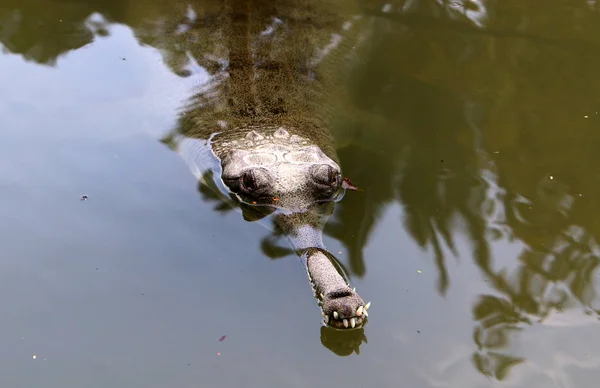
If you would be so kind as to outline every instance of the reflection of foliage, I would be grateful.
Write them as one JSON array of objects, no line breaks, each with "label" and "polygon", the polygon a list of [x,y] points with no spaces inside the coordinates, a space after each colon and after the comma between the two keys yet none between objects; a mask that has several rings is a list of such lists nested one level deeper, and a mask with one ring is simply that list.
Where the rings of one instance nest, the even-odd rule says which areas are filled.
[{"label": "reflection of foliage", "polygon": [[[391,201],[393,197],[392,189],[390,180],[381,180],[381,176],[390,176],[392,172],[392,166],[386,164],[386,160],[375,153],[361,149],[360,147],[351,146],[338,152],[343,168],[358,185],[369,188],[363,192],[347,192],[343,201],[339,204],[334,219],[327,224],[325,228],[326,234],[343,242],[347,249],[350,260],[351,272],[358,277],[365,274],[365,266],[363,256],[363,250],[373,229],[385,203]],[[370,169],[375,164],[364,164],[365,159],[373,162],[378,159],[376,174]]]},{"label": "reflection of foliage", "polygon": [[531,322],[525,316],[516,309],[512,302],[501,298],[489,295],[486,295],[481,297],[474,307],[474,319],[480,323],[474,330],[473,338],[478,350],[473,355],[473,361],[477,369],[488,376],[496,378],[500,380],[504,379],[510,367],[523,362],[524,359],[510,356],[500,353],[497,350],[507,347],[509,342],[509,336],[512,332],[522,330],[521,324],[525,323],[529,324]]},{"label": "reflection of foliage", "polygon": [[215,183],[213,175],[213,171],[210,170],[205,172],[200,183],[198,183],[198,190],[204,200],[208,202],[215,202],[214,210],[220,213],[226,213],[234,209],[236,206],[234,199],[225,197],[218,188]]},{"label": "reflection of foliage", "polygon": [[[475,345],[474,364],[483,374],[501,380],[524,359],[501,353],[509,344],[511,334],[554,312],[575,306],[597,311],[594,279],[599,263],[600,224],[598,220],[600,189],[598,182],[600,134],[597,129],[600,82],[596,74],[599,63],[597,48],[600,43],[600,14],[589,10],[585,1],[547,0],[543,5],[515,0],[499,1],[408,1],[413,7],[404,14],[394,14],[379,22],[370,54],[354,77],[352,102],[370,118],[340,125],[335,135],[352,140],[342,144],[338,152],[346,175],[366,191],[347,193],[324,232],[344,243],[350,255],[350,272],[361,277],[366,271],[362,252],[385,207],[395,202],[403,205],[406,229],[420,247],[431,250],[439,272],[438,289],[443,295],[450,286],[443,248],[455,254],[455,236],[461,229],[472,243],[473,259],[498,295],[482,295],[473,308]],[[88,24],[90,14],[101,13],[108,22],[124,23],[132,27],[141,43],[157,47],[174,73],[187,76],[194,61],[211,73],[219,65],[219,2],[199,1],[192,18],[188,8],[168,1],[142,2],[51,2],[51,6],[41,7],[31,0],[4,0],[0,6],[0,41],[6,49],[38,63],[53,64],[59,55],[78,48],[109,32],[108,24]],[[508,236],[527,245],[513,271],[495,269],[488,244],[491,216],[483,211],[488,183],[480,179],[487,168],[497,173],[494,183],[503,192],[496,205],[504,210],[499,222]],[[215,203],[214,210],[224,213],[238,205],[232,199],[220,195],[210,174],[198,189],[205,200]],[[264,253],[274,259],[294,252],[277,244],[282,232],[278,229],[261,243]],[[247,220],[259,220],[265,215],[242,209]],[[475,22],[468,18],[474,11],[481,17]]]},{"label": "reflection of foliage", "polygon": [[526,323],[530,323],[528,319],[516,310],[512,303],[506,300],[489,295],[481,297],[474,307],[474,319],[479,322],[479,326],[474,329],[474,341],[477,346],[477,351],[473,355],[473,362],[478,370],[488,376],[503,380],[512,366],[522,363],[524,359],[499,353],[495,350],[501,349],[507,346],[509,341],[508,337],[512,332],[522,330],[519,324]]},{"label": "reflection of foliage", "polygon": [[596,272],[600,259],[592,250],[595,245],[584,233],[574,233],[573,229],[582,232],[577,228],[569,228],[569,231],[558,231],[551,246],[537,250],[526,249],[520,256],[521,265],[510,277],[503,273],[495,273],[484,262],[480,267],[484,271],[496,289],[501,290],[509,299],[504,299],[489,295],[482,297],[474,307],[474,318],[480,322],[473,335],[479,351],[473,357],[478,370],[502,380],[509,367],[524,360],[489,350],[507,347],[510,333],[532,323],[531,317],[541,321],[554,311],[562,311],[570,306],[577,305],[590,309],[595,297],[592,278]]},{"label": "reflection of foliage", "polygon": [[[534,31],[536,35],[552,37],[574,43],[573,47],[553,44],[550,40],[528,39],[494,41],[494,46],[488,45],[485,36],[451,35],[412,25],[411,36],[389,34],[380,51],[374,49],[371,67],[380,82],[369,84],[362,96],[397,124],[386,129],[386,141],[370,146],[379,150],[378,157],[343,160],[346,173],[369,191],[388,192],[387,184],[400,176],[398,198],[405,208],[406,228],[419,245],[432,247],[440,273],[439,288],[443,293],[449,284],[440,240],[453,252],[452,234],[456,233],[458,214],[474,246],[473,257],[494,288],[506,297],[482,296],[474,308],[474,318],[479,322],[474,338],[479,349],[473,358],[477,369],[494,378],[503,379],[512,367],[524,360],[499,352],[507,347],[511,333],[527,326],[532,318],[542,319],[553,311],[561,311],[569,306],[579,305],[589,309],[596,298],[593,279],[599,260],[596,241],[600,236],[598,224],[593,216],[597,205],[588,199],[600,196],[597,184],[590,184],[590,170],[585,166],[597,166],[596,153],[600,138],[584,121],[574,124],[572,114],[600,98],[591,64],[598,65],[598,60],[576,49],[582,47],[594,48],[584,41],[577,42],[571,26],[560,25],[565,31],[561,37],[552,24],[540,20]],[[483,208],[487,186],[479,178],[486,167],[480,156],[486,152],[498,177],[496,184],[507,190],[503,197],[505,230],[529,246],[520,256],[519,267],[509,275],[494,268],[486,239],[488,217]],[[366,159],[373,176],[366,185],[356,177]],[[489,4],[490,15],[507,12],[517,6]],[[355,229],[366,235],[358,216]],[[568,137],[566,132],[574,126],[579,132]],[[386,47],[395,47],[398,59]],[[370,203],[370,211],[382,205]],[[394,141],[400,138],[405,142],[401,145]],[[345,200],[339,213],[344,214]],[[498,22],[490,17],[489,24]]]},{"label": "reflection of foliage", "polygon": [[[64,4],[56,2],[49,7],[41,6],[38,1],[16,0],[7,0],[0,3],[0,43],[11,52],[21,54],[24,58],[40,64],[54,65],[58,56],[72,50],[78,49],[93,41],[94,37],[94,32],[91,26],[87,26],[84,22],[93,11],[92,7],[75,5],[71,2]],[[106,29],[101,26],[96,25],[96,33],[101,34],[106,33]]]},{"label": "reflection of foliage", "polygon": [[[583,305],[590,305],[596,297],[594,290],[587,286],[592,284],[595,271],[600,263],[600,258],[590,250],[588,246],[584,246],[563,235],[558,235],[555,242],[557,251],[547,253],[528,250],[522,253],[521,260],[525,268],[530,272],[528,282],[536,294],[543,295],[548,293],[549,284],[560,284],[567,288],[563,290],[553,290],[554,294],[551,300],[545,299],[543,305],[546,309],[553,308],[560,309],[570,297],[574,297]],[[547,311],[538,311],[537,314],[542,314]]]}]

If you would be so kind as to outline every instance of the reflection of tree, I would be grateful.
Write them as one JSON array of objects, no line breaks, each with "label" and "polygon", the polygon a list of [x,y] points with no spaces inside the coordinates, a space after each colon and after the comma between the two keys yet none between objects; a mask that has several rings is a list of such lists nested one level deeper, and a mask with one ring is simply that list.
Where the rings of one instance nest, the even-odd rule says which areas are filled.
[{"label": "reflection of tree", "polygon": [[474,319],[480,323],[475,329],[473,337],[478,349],[473,355],[473,362],[478,370],[490,377],[494,377],[500,380],[504,379],[512,366],[522,363],[524,359],[496,352],[507,346],[509,341],[508,337],[511,332],[521,330],[521,325],[523,322],[530,323],[527,318],[517,311],[511,302],[504,299],[489,295],[483,295],[474,307]]},{"label": "reflection of tree", "polygon": [[[70,51],[78,49],[93,41],[94,33],[90,27],[82,22],[93,12],[92,6],[78,5],[73,2],[66,3],[54,2],[51,7],[41,6],[38,1],[15,0],[8,0],[0,3],[0,43],[9,51],[21,55],[26,59],[41,64],[53,65],[58,56]],[[105,28],[99,28],[97,32],[101,34],[105,33]]]},{"label": "reflection of tree", "polygon": [[[390,201],[388,185],[400,175],[396,198],[404,205],[407,230],[420,245],[432,248],[440,274],[438,287],[443,293],[448,285],[441,240],[453,251],[452,235],[457,232],[457,215],[473,245],[473,258],[490,283],[503,296],[483,295],[474,307],[474,319],[479,322],[473,337],[479,349],[472,358],[479,371],[502,380],[511,368],[524,360],[501,352],[508,346],[511,332],[543,319],[551,313],[578,306],[590,311],[595,300],[594,282],[599,256],[597,242],[600,232],[595,217],[599,185],[590,181],[596,178],[597,157],[600,135],[581,112],[575,121],[574,112],[595,111],[591,103],[600,99],[594,70],[600,61],[579,47],[596,48],[594,26],[586,37],[573,30],[581,27],[576,23],[567,26],[562,20],[563,33],[541,12],[529,34],[491,41],[483,34],[470,34],[467,30],[451,35],[413,26],[410,34],[390,34],[379,52],[374,50],[371,67],[380,83],[371,83],[361,97],[397,123],[386,128],[385,141],[369,145],[376,150],[367,158],[355,158],[355,151],[342,161],[347,173],[368,190],[383,194],[379,203],[368,202],[371,211]],[[486,238],[496,227],[486,209],[486,191],[491,183],[507,191],[498,198],[497,206],[504,209],[503,218],[498,221],[506,232],[527,245],[519,260],[519,266],[511,272],[495,269]],[[348,235],[368,235],[367,225],[374,214],[359,216],[345,208],[350,202],[344,201],[339,212]],[[499,22],[490,16],[517,10],[518,6],[487,4],[492,25]],[[593,17],[591,12],[582,13],[583,3],[570,2],[586,23]],[[497,175],[497,181],[489,183],[480,178],[490,167]],[[369,168],[379,168],[376,173],[360,175],[365,160],[369,160]],[[532,39],[534,34],[558,39]],[[572,48],[560,42],[574,43]]]},{"label": "reflection of tree", "polygon": [[[480,297],[473,308],[476,368],[492,378],[503,379],[523,359],[503,352],[509,344],[511,334],[543,319],[553,312],[576,307],[598,314],[594,280],[599,261],[600,214],[598,171],[600,81],[596,74],[599,63],[600,17],[584,0],[549,0],[542,3],[507,0],[502,2],[413,0],[403,12],[380,20],[371,50],[362,67],[354,70],[352,102],[364,115],[339,125],[334,132],[341,141],[338,152],[345,174],[366,191],[347,193],[324,232],[344,243],[350,256],[350,272],[361,277],[366,271],[362,253],[384,207],[395,202],[403,205],[406,230],[422,248],[431,250],[439,272],[438,289],[443,295],[450,285],[444,251],[454,252],[456,233],[464,233],[472,243],[473,259],[495,292]],[[0,7],[0,42],[9,50],[39,63],[52,64],[59,55],[78,48],[107,33],[107,26],[85,24],[91,14],[100,12],[106,20],[128,24],[142,43],[158,48],[173,72],[186,76],[193,61],[212,72],[219,67],[219,2],[198,1],[192,13],[186,6],[160,2],[52,2],[53,13],[37,6],[34,1],[4,1]],[[494,235],[521,241],[526,246],[513,270],[507,270],[504,258],[491,256],[488,237]],[[277,230],[262,243],[263,252],[274,259],[293,252],[276,244],[281,232]],[[217,212],[231,209],[230,201],[203,186],[200,190],[204,199],[215,203]],[[497,197],[489,198],[487,192],[492,185],[500,191]],[[244,214],[248,220],[262,219],[262,214]],[[491,202],[497,207],[495,216],[486,207]],[[492,182],[482,178],[491,171],[495,177]],[[475,12],[477,21],[468,20]]]}]

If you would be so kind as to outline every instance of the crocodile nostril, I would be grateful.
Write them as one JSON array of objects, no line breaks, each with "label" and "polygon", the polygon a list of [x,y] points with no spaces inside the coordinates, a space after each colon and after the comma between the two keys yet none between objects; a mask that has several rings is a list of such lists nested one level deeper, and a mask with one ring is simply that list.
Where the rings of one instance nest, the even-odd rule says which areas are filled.
[{"label": "crocodile nostril", "polygon": [[348,290],[338,290],[332,292],[327,295],[330,299],[335,299],[340,298],[347,297],[352,295],[352,291]]},{"label": "crocodile nostril", "polygon": [[255,169],[250,169],[244,172],[244,174],[240,177],[241,179],[242,188],[246,191],[251,192],[256,192],[262,189],[264,189],[270,186],[271,177],[265,169],[261,168],[253,168]]}]

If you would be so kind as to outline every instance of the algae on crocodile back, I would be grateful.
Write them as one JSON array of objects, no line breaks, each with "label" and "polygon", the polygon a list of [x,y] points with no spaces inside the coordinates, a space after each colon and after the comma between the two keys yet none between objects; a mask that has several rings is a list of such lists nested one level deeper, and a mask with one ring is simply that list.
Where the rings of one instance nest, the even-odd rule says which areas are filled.
[{"label": "algae on crocodile back", "polygon": [[[335,161],[335,146],[331,131],[337,112],[348,111],[350,106],[347,87],[350,72],[358,59],[357,53],[366,42],[368,21],[349,9],[347,1],[281,1],[229,1],[217,4],[208,1],[194,34],[194,41],[201,43],[198,47],[190,43],[188,47],[194,58],[210,73],[210,79],[183,110],[178,131],[186,137],[207,139],[217,131],[225,138],[236,135],[234,129],[244,130],[249,127],[283,127],[289,132],[309,139]],[[229,129],[223,132],[223,124]]]}]

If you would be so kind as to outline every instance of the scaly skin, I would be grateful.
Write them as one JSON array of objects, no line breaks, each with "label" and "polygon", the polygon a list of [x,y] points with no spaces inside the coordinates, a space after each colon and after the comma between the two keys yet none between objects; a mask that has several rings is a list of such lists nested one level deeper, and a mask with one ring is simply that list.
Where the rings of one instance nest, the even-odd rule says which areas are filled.
[{"label": "scaly skin", "polygon": [[209,51],[204,45],[201,52],[194,53],[195,58],[211,58],[202,64],[211,72],[211,79],[193,99],[182,116],[178,130],[167,139],[186,160],[199,179],[205,179],[207,170],[212,170],[216,186],[233,197],[240,206],[264,209],[263,214],[270,214],[277,228],[287,235],[306,268],[324,317],[324,322],[333,328],[350,329],[363,326],[366,321],[368,304],[352,289],[335,264],[335,258],[325,249],[322,239],[322,230],[335,202],[343,197],[342,177],[330,128],[335,121],[334,104],[344,102],[343,79],[348,73],[364,30],[361,25],[364,21],[350,15],[342,16],[341,5],[348,6],[349,1],[323,0],[227,0],[212,8],[207,7],[196,23],[201,41],[213,43]]}]

